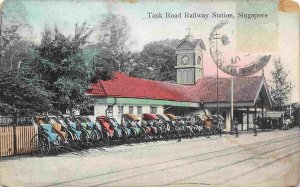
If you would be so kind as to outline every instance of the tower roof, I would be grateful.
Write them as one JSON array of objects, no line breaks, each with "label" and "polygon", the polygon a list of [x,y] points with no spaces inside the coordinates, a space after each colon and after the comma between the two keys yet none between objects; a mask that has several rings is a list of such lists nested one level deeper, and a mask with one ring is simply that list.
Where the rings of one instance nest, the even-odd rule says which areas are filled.
[{"label": "tower roof", "polygon": [[206,48],[203,41],[201,40],[203,39],[197,39],[187,38],[187,37],[185,38],[178,42],[179,43],[175,45],[176,50],[182,43],[187,42],[193,46],[193,47],[197,47],[195,46],[199,45],[201,49],[206,50]]}]

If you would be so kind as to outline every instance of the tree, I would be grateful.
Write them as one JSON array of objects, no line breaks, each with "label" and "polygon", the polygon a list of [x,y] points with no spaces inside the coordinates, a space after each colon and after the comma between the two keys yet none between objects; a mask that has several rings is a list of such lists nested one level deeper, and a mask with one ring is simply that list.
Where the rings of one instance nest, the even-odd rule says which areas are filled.
[{"label": "tree", "polygon": [[286,104],[288,100],[288,96],[290,92],[290,86],[286,79],[287,77],[287,73],[285,72],[280,60],[280,58],[274,61],[274,70],[270,73],[272,74],[271,87],[271,95],[273,99],[274,108],[277,110],[283,110],[283,105],[285,105]]},{"label": "tree", "polygon": [[97,73],[98,77],[102,79],[108,79],[112,77],[112,72],[117,70],[118,71],[124,71],[124,68],[129,61],[130,53],[128,48],[129,36],[130,27],[125,17],[115,14],[111,11],[105,15],[105,20],[100,24],[99,31],[100,29],[99,41],[96,46],[99,50],[98,56],[95,61],[96,63],[96,67],[98,68]]},{"label": "tree", "polygon": [[12,25],[8,26],[3,26],[1,27],[0,48],[0,70],[11,69],[17,69],[17,68],[19,61],[30,58],[30,51],[31,47],[33,44],[32,43],[22,39],[22,38],[18,33],[18,31],[20,27],[19,25]]},{"label": "tree", "polygon": [[175,68],[176,64],[176,56],[174,47],[178,42],[178,40],[161,40],[163,41],[153,42],[145,45],[143,50],[139,54],[135,54],[132,58],[132,65],[133,69],[130,73],[131,76],[139,77],[153,80],[166,81],[176,81],[176,72]]},{"label": "tree", "polygon": [[51,109],[52,108],[52,104],[50,99],[52,95],[43,88],[44,81],[40,80],[38,76],[34,75],[28,68],[23,66],[23,68],[19,71],[9,69],[1,71],[0,78],[0,114],[5,115],[14,115],[12,116],[21,115],[30,115],[38,113],[42,113]]},{"label": "tree", "polygon": [[45,89],[54,95],[51,100],[55,109],[65,114],[66,110],[72,111],[75,109],[80,109],[82,106],[88,99],[85,93],[88,88],[92,75],[93,77],[92,67],[84,61],[84,56],[83,47],[87,42],[87,40],[92,31],[87,28],[85,23],[77,29],[74,37],[67,36],[63,35],[56,27],[52,32],[49,28],[44,31],[41,43],[36,49],[36,57],[31,63],[34,72],[40,76],[45,82]]},{"label": "tree", "polygon": [[0,115],[11,115],[15,117],[19,115],[30,115],[39,112],[41,113],[52,108],[52,104],[50,100],[51,94],[44,89],[44,82],[32,72],[28,66],[24,65],[21,66],[21,61],[24,62],[30,59],[32,43],[25,40],[19,34],[22,26],[22,32],[29,28],[26,24],[25,16],[26,12],[24,8],[20,2],[12,1],[6,1],[2,3],[3,10],[2,8],[0,16],[1,21],[0,30],[0,104]]},{"label": "tree", "polygon": [[25,8],[23,7],[22,3],[14,1],[6,1],[2,3],[3,8],[1,11],[0,17],[1,21],[0,30],[0,70],[11,69],[17,69],[20,60],[22,60],[30,58],[30,49],[33,44],[25,40],[20,36],[20,32],[25,33],[30,27],[26,24],[27,22],[25,18],[26,14]]}]

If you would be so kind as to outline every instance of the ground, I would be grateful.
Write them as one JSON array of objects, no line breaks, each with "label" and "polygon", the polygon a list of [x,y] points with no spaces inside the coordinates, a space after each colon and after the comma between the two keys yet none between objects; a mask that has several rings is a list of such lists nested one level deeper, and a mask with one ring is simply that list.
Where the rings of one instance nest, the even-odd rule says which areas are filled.
[{"label": "ground", "polygon": [[298,127],[290,130],[284,131],[279,130],[259,133],[256,137],[249,133],[241,134],[239,138],[235,138],[231,135],[215,136],[208,138],[203,137],[190,139],[183,139],[180,143],[175,140],[169,141],[163,141],[107,147],[96,149],[91,149],[81,153],[81,156],[70,153],[62,154],[40,158],[25,156],[11,158],[0,161],[0,185],[13,186],[167,186],[274,186],[299,186],[300,176],[300,131]]}]

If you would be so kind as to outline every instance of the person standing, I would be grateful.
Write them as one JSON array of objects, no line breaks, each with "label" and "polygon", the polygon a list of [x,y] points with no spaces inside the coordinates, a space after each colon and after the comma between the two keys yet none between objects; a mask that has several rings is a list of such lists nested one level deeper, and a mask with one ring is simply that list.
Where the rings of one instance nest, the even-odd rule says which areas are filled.
[{"label": "person standing", "polygon": [[211,123],[212,123],[209,117],[210,116],[205,115],[205,126],[206,138],[210,138],[211,128]]},{"label": "person standing", "polygon": [[219,115],[218,118],[218,128],[219,136],[222,136],[223,122],[221,117]]},{"label": "person standing", "polygon": [[179,139],[176,141],[181,142],[182,136],[182,129],[181,120],[180,122],[178,118],[175,123],[175,125],[177,128],[177,134]]},{"label": "person standing", "polygon": [[234,126],[235,136],[235,138],[239,138],[238,124],[237,118],[234,118],[234,123],[233,121]]},{"label": "person standing", "polygon": [[258,121],[256,118],[254,121],[254,127],[253,128],[254,132],[254,136],[257,136],[258,122]]}]

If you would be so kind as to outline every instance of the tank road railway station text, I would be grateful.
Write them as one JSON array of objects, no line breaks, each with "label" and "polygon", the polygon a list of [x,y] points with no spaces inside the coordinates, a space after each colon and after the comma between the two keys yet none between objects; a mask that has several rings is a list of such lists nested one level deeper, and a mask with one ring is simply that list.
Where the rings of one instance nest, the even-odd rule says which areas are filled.
[{"label": "tank road railway station text", "polygon": [[264,19],[268,18],[268,14],[255,14],[251,13],[237,12],[237,14],[235,15],[231,13],[222,12],[222,13],[213,12],[211,13],[206,13],[188,12],[170,13],[171,12],[159,13],[147,12],[147,18],[150,19],[178,19],[182,18],[191,19],[199,19],[218,18],[222,18],[235,19],[236,15],[238,19]]}]

